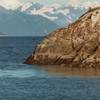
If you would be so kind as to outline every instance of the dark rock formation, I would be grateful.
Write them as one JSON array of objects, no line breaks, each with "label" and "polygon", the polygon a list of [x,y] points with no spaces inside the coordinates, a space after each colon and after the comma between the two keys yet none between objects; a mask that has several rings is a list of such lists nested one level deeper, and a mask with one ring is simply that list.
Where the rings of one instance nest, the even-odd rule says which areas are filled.
[{"label": "dark rock formation", "polygon": [[100,67],[100,7],[98,7],[90,10],[81,16],[78,20],[71,24],[67,27],[59,29],[50,34],[47,38],[44,39],[43,42],[38,45],[35,52],[27,59],[25,63],[30,64],[40,64],[49,65],[47,64],[56,65],[67,65],[73,67]]}]

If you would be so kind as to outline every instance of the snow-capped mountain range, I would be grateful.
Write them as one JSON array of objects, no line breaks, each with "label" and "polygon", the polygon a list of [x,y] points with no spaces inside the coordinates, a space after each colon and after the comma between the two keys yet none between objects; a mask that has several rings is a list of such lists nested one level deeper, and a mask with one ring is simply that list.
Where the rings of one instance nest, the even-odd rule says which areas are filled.
[{"label": "snow-capped mountain range", "polygon": [[80,16],[78,15],[80,15],[84,12],[85,8],[80,9],[78,8],[72,7],[71,5],[67,6],[63,6],[59,4],[55,3],[50,5],[44,5],[37,3],[29,2],[23,5],[18,8],[19,10],[20,11],[24,13],[26,13],[32,15],[39,15],[50,20],[50,21],[54,21],[55,22],[60,26],[70,23],[78,17]]},{"label": "snow-capped mountain range", "polygon": [[[81,4],[72,5],[70,2],[69,5],[63,5],[55,3],[53,4],[48,5],[44,5],[39,3],[28,2],[23,4],[24,3],[19,2],[19,0],[0,0],[0,31],[4,33],[5,32],[11,35],[15,34],[19,34],[19,36],[21,32],[24,35],[46,35],[46,34],[51,32],[57,28],[63,27],[65,25],[69,25],[67,24],[71,23],[79,17],[82,13],[86,11],[87,7],[89,7],[89,5],[93,5],[91,3],[87,2],[87,4],[79,5]],[[95,5],[98,6],[98,4],[99,3],[95,2]]]}]

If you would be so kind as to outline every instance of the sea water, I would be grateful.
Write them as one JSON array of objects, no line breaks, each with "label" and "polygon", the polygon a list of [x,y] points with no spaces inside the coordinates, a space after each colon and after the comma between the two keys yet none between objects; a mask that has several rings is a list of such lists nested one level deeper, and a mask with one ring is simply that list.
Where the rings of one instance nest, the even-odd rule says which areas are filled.
[{"label": "sea water", "polygon": [[[44,37],[0,37],[0,100],[99,100],[100,98],[100,80],[99,76],[97,77],[82,77],[79,75],[73,76],[75,75],[70,75],[64,74],[68,72],[62,66],[61,68],[57,67],[43,67],[35,65],[31,65],[23,64],[23,63],[28,56],[35,50],[37,44],[41,42]],[[75,72],[75,69],[74,71],[71,72]]]}]

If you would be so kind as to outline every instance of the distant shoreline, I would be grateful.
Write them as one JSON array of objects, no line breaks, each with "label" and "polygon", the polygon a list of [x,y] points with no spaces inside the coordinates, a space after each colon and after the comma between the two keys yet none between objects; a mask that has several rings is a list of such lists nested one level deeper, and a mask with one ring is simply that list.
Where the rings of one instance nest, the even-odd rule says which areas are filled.
[{"label": "distant shoreline", "polygon": [[7,38],[12,37],[19,37],[17,38],[24,37],[35,37],[42,38],[47,36],[10,36],[6,35],[2,36],[4,35],[0,36],[0,38],[3,37],[9,37]]}]

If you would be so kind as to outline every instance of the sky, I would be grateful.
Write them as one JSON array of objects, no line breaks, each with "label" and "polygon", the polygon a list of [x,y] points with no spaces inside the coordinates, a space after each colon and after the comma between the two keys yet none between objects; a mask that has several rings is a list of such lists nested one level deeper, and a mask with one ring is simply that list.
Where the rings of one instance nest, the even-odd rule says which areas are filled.
[{"label": "sky", "polygon": [[0,6],[2,6],[8,9],[15,9],[19,7],[19,6],[24,4],[25,3],[29,2],[30,1],[35,3],[36,2],[40,3],[41,4],[48,5],[56,3],[59,3],[57,4],[68,6],[66,5],[71,5],[75,7],[82,7],[80,6],[91,7],[89,6],[94,7],[100,5],[100,0],[0,0]]},{"label": "sky", "polygon": [[20,1],[25,2],[29,1],[38,2],[44,4],[48,4],[57,3],[64,4],[64,3],[69,1],[67,0],[22,0]]},{"label": "sky", "polygon": [[81,6],[79,7],[84,6],[88,8],[89,7],[95,7],[99,5],[100,5],[100,0],[18,0],[21,1],[23,3],[25,3],[29,1],[34,2],[38,2],[42,4],[47,5],[51,4],[56,3],[67,6],[67,5],[71,5],[75,7],[77,7]]},{"label": "sky", "polygon": [[66,4],[70,2],[70,1],[74,3],[82,2],[80,3],[89,2],[99,2],[100,4],[100,0],[21,0],[19,1],[26,2],[31,1],[35,2],[39,2],[45,4],[49,4],[56,3],[65,4],[66,2]]}]

